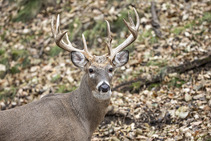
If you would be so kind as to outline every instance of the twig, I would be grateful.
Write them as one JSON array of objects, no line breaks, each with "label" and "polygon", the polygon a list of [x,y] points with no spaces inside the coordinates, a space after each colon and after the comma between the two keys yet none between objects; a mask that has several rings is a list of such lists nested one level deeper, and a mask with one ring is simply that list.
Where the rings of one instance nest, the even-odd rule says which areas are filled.
[{"label": "twig", "polygon": [[204,48],[205,48],[205,47],[204,43],[199,40],[194,34],[192,39],[196,41],[198,43]]},{"label": "twig", "polygon": [[48,38],[44,40],[45,41],[41,43],[41,47],[40,51],[38,55],[39,58],[42,57],[44,49],[50,42],[51,40],[51,38]]}]

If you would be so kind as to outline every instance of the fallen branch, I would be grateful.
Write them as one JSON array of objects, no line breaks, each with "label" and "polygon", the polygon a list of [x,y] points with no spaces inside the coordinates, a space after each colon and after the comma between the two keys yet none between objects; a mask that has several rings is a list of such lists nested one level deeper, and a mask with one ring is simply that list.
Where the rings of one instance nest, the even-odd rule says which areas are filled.
[{"label": "fallen branch", "polygon": [[111,121],[120,120],[124,123],[130,124],[129,123],[135,122],[135,120],[133,116],[128,112],[130,111],[127,111],[119,110],[113,107],[114,106],[109,106],[109,107],[104,119],[104,123],[102,124],[107,124],[111,122]]},{"label": "fallen branch", "polygon": [[121,120],[124,124],[128,124],[135,123],[137,127],[142,127],[143,122],[144,123],[148,123],[150,125],[160,127],[164,124],[170,124],[172,123],[172,119],[171,116],[167,110],[160,110],[160,108],[156,109],[150,109],[149,107],[145,106],[141,108],[144,110],[142,111],[139,117],[134,117],[134,115],[131,115],[129,111],[128,112],[119,110],[114,108],[110,108],[110,109],[105,116],[104,123],[102,124],[107,124],[111,122],[112,121]]},{"label": "fallen branch", "polygon": [[119,90],[121,87],[121,91],[130,91],[134,88],[131,87],[132,82],[133,83],[139,82],[140,84],[140,88],[144,86],[144,85],[148,85],[154,83],[160,82],[164,80],[165,76],[166,76],[171,73],[183,73],[189,70],[199,67],[208,63],[211,63],[211,54],[209,54],[209,55],[203,58],[195,60],[190,62],[184,63],[184,64],[172,67],[173,66],[165,67],[157,74],[158,75],[153,76],[149,79],[144,78],[140,77],[136,79],[125,82],[118,85],[113,88],[113,90]]}]

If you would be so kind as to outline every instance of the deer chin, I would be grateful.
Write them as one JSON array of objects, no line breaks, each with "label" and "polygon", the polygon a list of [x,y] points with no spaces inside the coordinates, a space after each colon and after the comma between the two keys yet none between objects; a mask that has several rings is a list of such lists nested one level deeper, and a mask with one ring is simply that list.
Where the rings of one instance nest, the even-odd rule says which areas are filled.
[{"label": "deer chin", "polygon": [[100,100],[106,100],[110,99],[112,93],[110,89],[108,92],[104,92],[100,91],[101,92],[97,91],[92,91],[93,96],[97,99]]}]

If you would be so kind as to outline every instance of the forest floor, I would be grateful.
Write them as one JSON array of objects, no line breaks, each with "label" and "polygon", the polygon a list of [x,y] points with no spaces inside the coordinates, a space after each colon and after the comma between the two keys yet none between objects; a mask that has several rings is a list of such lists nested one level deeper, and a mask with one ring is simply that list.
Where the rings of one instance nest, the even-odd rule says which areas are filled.
[{"label": "forest floor", "polygon": [[[50,93],[62,93],[69,92],[76,89],[79,85],[82,72],[75,67],[71,62],[69,53],[62,50],[54,43],[50,27],[51,17],[61,14],[61,29],[67,30],[71,41],[77,46],[82,47],[82,41],[81,34],[84,33],[88,44],[89,50],[94,54],[100,55],[107,52],[106,45],[106,24],[105,19],[110,22],[113,40],[112,45],[114,47],[126,39],[129,33],[123,21],[123,18],[127,19],[128,10],[134,16],[132,7],[135,7],[139,14],[141,23],[139,35],[136,41],[127,48],[130,52],[130,61],[124,66],[115,71],[115,75],[113,81],[113,87],[116,88],[112,95],[111,106],[104,120],[93,135],[92,140],[110,140],[114,141],[123,140],[166,140],[170,141],[176,140],[211,141],[211,61],[209,61],[211,53],[211,4],[210,0],[197,1],[179,0],[160,0],[156,1],[156,11],[159,21],[160,27],[153,27],[152,22],[151,5],[150,1],[131,1],[133,0],[121,1],[117,0],[111,1],[102,0],[96,1],[76,1],[72,0],[68,1],[62,0],[55,6],[45,8],[32,20],[24,22],[13,22],[13,19],[21,8],[16,3],[0,0],[1,17],[0,24],[0,109],[4,110],[20,106],[39,99],[40,97]],[[176,67],[181,66],[179,71],[165,71],[169,67]],[[185,64],[193,65],[196,60],[200,60],[194,66],[190,67]],[[158,80],[153,79],[154,76],[160,76]],[[161,33],[156,34],[155,29],[158,29]],[[127,82],[129,83],[120,87],[116,87]],[[206,63],[201,63],[203,58],[205,58]]]}]

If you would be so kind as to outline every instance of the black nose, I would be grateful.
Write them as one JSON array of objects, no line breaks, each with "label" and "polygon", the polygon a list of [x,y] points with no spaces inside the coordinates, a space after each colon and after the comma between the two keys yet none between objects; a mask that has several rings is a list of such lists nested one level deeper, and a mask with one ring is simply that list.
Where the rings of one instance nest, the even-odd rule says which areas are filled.
[{"label": "black nose", "polygon": [[104,82],[103,83],[103,84],[99,86],[98,91],[100,92],[102,89],[102,92],[108,92],[110,90],[110,86]]}]

